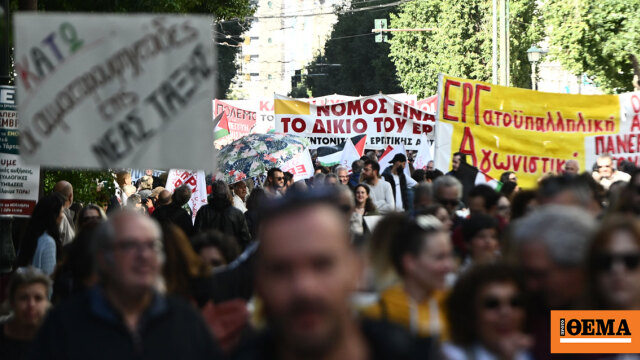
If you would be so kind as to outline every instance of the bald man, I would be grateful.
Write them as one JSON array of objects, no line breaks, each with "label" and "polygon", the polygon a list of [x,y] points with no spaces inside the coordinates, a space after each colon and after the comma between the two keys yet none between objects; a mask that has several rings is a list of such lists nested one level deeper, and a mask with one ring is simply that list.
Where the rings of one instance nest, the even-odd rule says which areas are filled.
[{"label": "bald man", "polygon": [[69,208],[73,203],[73,188],[72,184],[67,181],[62,180],[57,182],[54,186],[53,191],[61,194],[65,197],[65,202],[63,206],[63,211],[65,215],[62,220],[60,224],[60,239],[63,246],[68,244],[72,241],[75,236],[74,224],[73,217],[74,217],[72,212]]},{"label": "bald man", "polygon": [[572,159],[569,159],[565,164],[564,172],[565,174],[578,175],[579,173],[579,165],[577,161]]}]

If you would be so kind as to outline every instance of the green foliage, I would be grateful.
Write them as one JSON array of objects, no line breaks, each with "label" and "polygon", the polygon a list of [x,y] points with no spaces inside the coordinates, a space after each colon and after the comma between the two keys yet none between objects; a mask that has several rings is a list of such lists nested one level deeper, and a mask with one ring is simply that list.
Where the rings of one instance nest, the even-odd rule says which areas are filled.
[{"label": "green foliage", "polygon": [[[41,10],[50,11],[93,12],[154,13],[176,13],[207,14],[214,15],[220,20],[237,18],[242,19],[253,15],[256,9],[251,0],[218,0],[214,1],[200,0],[120,0],[116,1],[110,0],[39,0],[38,5]],[[221,45],[217,46],[218,66],[217,92],[214,97],[224,98],[237,71],[235,60],[239,48],[234,46],[239,44],[242,40],[240,36],[246,29],[246,25],[241,20],[227,22],[223,21],[215,25],[215,42],[219,44],[225,42],[232,46]]]},{"label": "green foliage", "polygon": [[[469,0],[465,1],[447,0],[424,0],[409,2],[401,6],[400,12],[391,16],[391,28],[433,28],[432,32],[395,32],[390,42],[391,46],[390,55],[396,67],[401,84],[408,93],[415,94],[420,98],[435,94],[437,90],[438,77],[440,73],[483,81],[491,80],[492,73],[492,0]],[[536,0],[510,0],[510,63],[511,85],[521,87],[530,87],[530,66],[525,52],[531,45],[540,42],[543,36],[543,29],[536,6]]]},{"label": "green foliage", "polygon": [[74,191],[74,202],[79,202],[84,204],[91,203],[102,205],[106,204],[115,190],[114,178],[110,171],[78,170],[44,170],[43,173],[42,185],[44,194],[52,192],[56,183],[61,180],[66,180],[72,184]]},{"label": "green foliage", "polygon": [[611,93],[616,93],[633,90],[632,82],[633,72],[629,55],[640,56],[640,0],[547,0],[543,8],[545,21],[549,28],[550,55],[571,72],[579,76],[585,73],[605,91]]},{"label": "green foliage", "polygon": [[[380,10],[347,13],[338,15],[338,20],[333,28],[330,39],[326,42],[323,53],[316,56],[308,67],[308,71],[311,76],[307,76],[304,83],[314,97],[338,93],[339,94],[355,96],[376,94],[380,92],[387,93],[397,93],[403,91],[395,74],[395,68],[389,57],[389,45],[385,43],[375,43],[374,36],[371,30],[374,26],[374,20],[384,18],[389,19],[389,14],[393,7],[387,7]],[[353,1],[351,8],[380,5],[392,2],[397,0],[378,0],[365,3]],[[339,64],[339,66],[329,66],[325,64]],[[366,35],[354,37],[352,35]]]}]

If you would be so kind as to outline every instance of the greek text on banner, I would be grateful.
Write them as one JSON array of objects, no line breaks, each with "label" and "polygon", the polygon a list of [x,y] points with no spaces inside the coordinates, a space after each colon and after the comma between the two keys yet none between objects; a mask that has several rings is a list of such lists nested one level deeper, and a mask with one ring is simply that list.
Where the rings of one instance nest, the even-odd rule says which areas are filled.
[{"label": "greek text on banner", "polygon": [[469,162],[494,178],[499,178],[504,171],[517,172],[519,185],[526,188],[534,187],[541,176],[548,172],[561,172],[567,160],[576,159],[584,172],[591,164],[586,162],[585,136],[616,134],[620,129],[620,107],[617,95],[578,95],[547,93],[517,88],[504,87],[476,81],[441,75],[439,90],[439,111],[436,132],[436,167],[444,171],[451,168],[452,154],[459,151],[466,154]]},{"label": "greek text on banner", "polygon": [[428,113],[385,95],[376,95],[350,100],[346,102],[324,105],[316,105],[278,95],[276,95],[275,100],[276,131],[309,137],[312,149],[322,146],[341,144],[347,138],[362,134],[367,134],[367,141],[366,148],[375,149],[384,149],[389,145],[404,145],[407,150],[416,150],[420,149],[421,134],[425,133],[430,141],[435,140],[435,114]]}]

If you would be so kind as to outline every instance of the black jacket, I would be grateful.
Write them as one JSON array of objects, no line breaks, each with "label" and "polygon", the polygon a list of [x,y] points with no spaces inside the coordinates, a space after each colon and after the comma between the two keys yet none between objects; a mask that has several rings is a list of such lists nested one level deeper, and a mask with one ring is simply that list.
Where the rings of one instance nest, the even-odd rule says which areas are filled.
[{"label": "black jacket", "polygon": [[160,224],[164,224],[171,223],[176,225],[181,228],[188,237],[191,237],[194,233],[192,218],[190,214],[186,210],[179,206],[172,203],[155,209],[151,216],[157,220]]},{"label": "black jacket", "polygon": [[201,207],[197,213],[193,229],[197,232],[203,232],[212,229],[216,229],[227,235],[233,236],[241,247],[243,249],[251,242],[251,237],[244,214],[238,209],[232,206],[230,202],[226,202],[221,204],[215,204],[211,202]]},{"label": "black jacket", "polygon": [[[405,176],[404,172],[400,172],[398,176],[400,180],[401,196],[402,201],[404,210],[408,210],[411,208],[408,201],[407,186],[406,176]],[[384,171],[382,175],[384,178],[391,186],[394,197],[395,200],[397,196],[396,191],[396,185],[391,170],[391,166]]]},{"label": "black jacket", "polygon": [[197,359],[208,360],[221,358],[220,353],[206,324],[190,304],[179,300],[157,295],[141,318],[136,332],[132,332],[127,328],[121,315],[109,303],[100,288],[95,287],[64,302],[55,308],[49,313],[32,346],[30,359],[101,360],[121,360]]},{"label": "black jacket", "polygon": [[[428,338],[419,340],[412,338],[410,334],[403,329],[391,323],[366,319],[360,321],[362,332],[369,348],[370,360],[401,360],[420,359],[427,360],[431,358],[436,358],[432,355],[437,351],[432,345],[433,343]],[[267,330],[245,341],[245,343],[238,346],[238,352],[230,359],[239,360],[265,360],[278,359],[276,346],[277,342],[272,331]]]}]

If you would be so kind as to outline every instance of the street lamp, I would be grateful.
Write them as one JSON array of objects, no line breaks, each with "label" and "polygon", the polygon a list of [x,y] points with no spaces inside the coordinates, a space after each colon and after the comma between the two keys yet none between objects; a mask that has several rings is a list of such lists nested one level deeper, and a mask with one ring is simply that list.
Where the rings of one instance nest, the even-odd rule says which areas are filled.
[{"label": "street lamp", "polygon": [[532,90],[536,90],[537,86],[536,81],[536,65],[540,60],[542,56],[543,52],[542,50],[533,45],[527,51],[527,53],[528,59],[532,66],[531,78],[532,82]]}]

